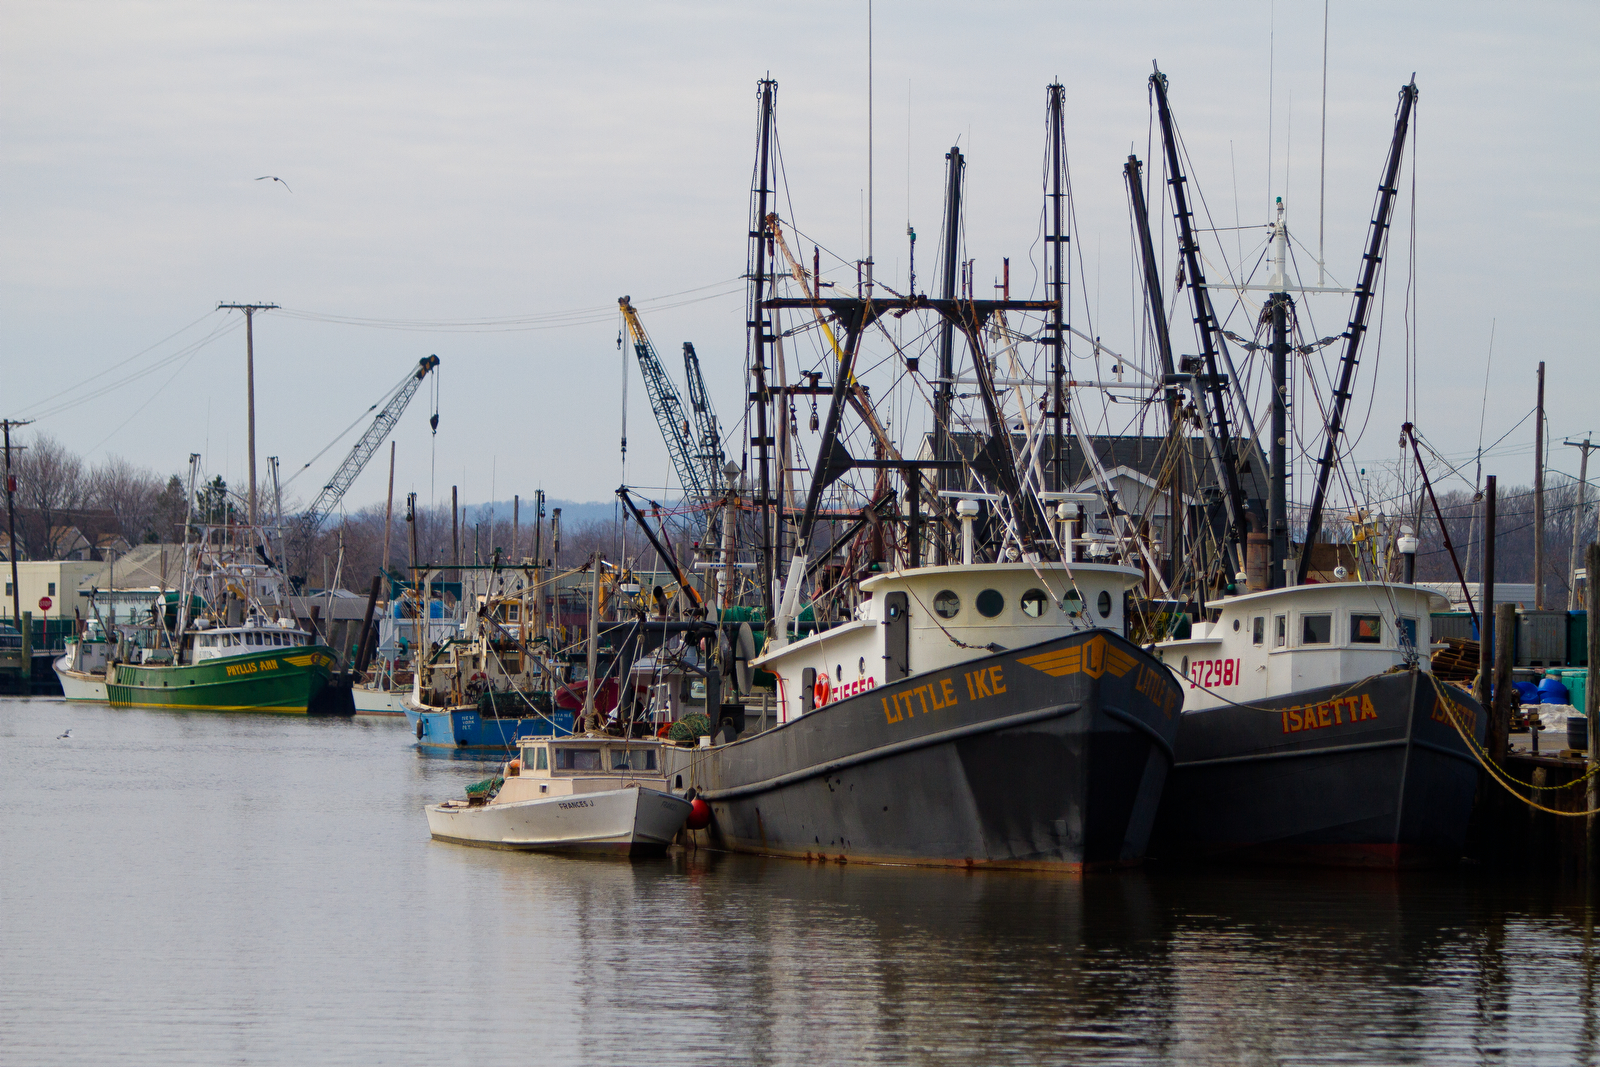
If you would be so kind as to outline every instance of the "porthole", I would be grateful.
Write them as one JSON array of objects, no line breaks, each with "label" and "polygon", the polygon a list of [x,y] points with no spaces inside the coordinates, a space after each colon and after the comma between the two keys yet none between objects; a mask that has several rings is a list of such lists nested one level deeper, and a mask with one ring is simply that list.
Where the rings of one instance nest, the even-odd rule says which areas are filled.
[{"label": "porthole", "polygon": [[1073,588],[1066,593],[1060,604],[1061,610],[1068,614],[1077,614],[1083,610],[1083,598],[1077,589]]},{"label": "porthole", "polygon": [[1020,606],[1025,616],[1032,618],[1038,618],[1042,616],[1046,609],[1048,602],[1048,598],[1044,592],[1034,588],[1024,593],[1020,600]]},{"label": "porthole", "polygon": [[858,666],[858,671],[861,676],[865,676],[865,659],[863,657],[859,659]]},{"label": "porthole", "polygon": [[842,682],[842,664],[836,664],[836,681]]},{"label": "porthole", "polygon": [[1109,618],[1112,611],[1112,598],[1109,591],[1102,590],[1099,595],[1097,603],[1098,612],[1102,618]]},{"label": "porthole", "polygon": [[1183,656],[1181,663],[1181,668],[1180,673],[1185,676],[1188,676],[1188,656]]},{"label": "porthole", "polygon": [[944,590],[937,594],[934,599],[933,605],[935,613],[942,618],[949,619],[953,618],[959,613],[961,605],[959,596],[950,590]]},{"label": "porthole", "polygon": [[1233,622],[1233,630],[1237,633],[1241,627],[1241,623],[1239,619],[1235,619]]},{"label": "porthole", "polygon": [[979,593],[975,602],[978,611],[986,618],[993,618],[997,616],[1003,611],[1005,604],[1004,596],[997,590],[988,589]]}]

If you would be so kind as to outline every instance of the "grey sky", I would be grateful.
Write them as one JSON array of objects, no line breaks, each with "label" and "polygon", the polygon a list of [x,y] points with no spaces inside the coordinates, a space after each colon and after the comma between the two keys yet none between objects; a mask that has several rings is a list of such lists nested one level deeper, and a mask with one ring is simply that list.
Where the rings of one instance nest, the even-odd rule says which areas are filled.
[{"label": "grey sky", "polygon": [[[217,301],[267,301],[328,316],[457,322],[600,308],[582,326],[426,332],[366,328],[271,313],[257,320],[259,451],[294,471],[428,352],[441,356],[441,426],[434,451],[421,395],[400,426],[397,490],[482,500],[545,487],[554,496],[600,500],[619,482],[617,295],[712,297],[646,313],[646,324],[675,374],[681,341],[694,340],[724,419],[738,411],[744,343],[741,294],[758,77],[779,80],[779,125],[796,223],[842,257],[860,256],[867,134],[865,4],[278,3],[0,3],[0,200],[5,210],[0,335],[6,370],[2,415],[50,411],[46,397],[101,373],[199,318],[198,326],[106,375],[107,384],[154,365],[223,323]],[[1287,195],[1292,230],[1315,246],[1323,4],[904,4],[880,0],[875,9],[875,249],[881,278],[904,284],[907,215],[919,230],[919,287],[931,283],[945,150],[958,138],[969,158],[967,239],[985,285],[1011,255],[1015,290],[1033,286],[1046,83],[1062,78],[1088,308],[1106,345],[1136,345],[1122,164],[1130,149],[1148,160],[1150,60],[1160,59],[1200,184],[1219,226],[1242,224],[1268,222],[1268,61],[1273,56],[1273,195]],[[1327,263],[1339,281],[1352,281],[1401,83],[1415,70],[1419,86],[1416,273],[1422,432],[1455,456],[1475,449],[1491,320],[1497,321],[1488,440],[1533,406],[1533,363],[1547,360],[1552,435],[1600,431],[1595,267],[1599,10],[1591,5],[1333,3],[1328,84]],[[109,393],[41,419],[38,426],[94,458],[111,452],[171,472],[202,450],[212,471],[243,481],[243,331]],[[1355,453],[1363,463],[1393,460],[1401,415],[1406,234],[1395,231],[1377,398]],[[662,485],[668,464],[634,370],[630,396],[631,482]],[[1531,478],[1531,421],[1485,467],[1514,483]],[[382,499],[381,458],[350,492],[353,507]],[[1318,332],[1338,333],[1348,307],[1342,300],[1316,306]],[[309,496],[346,444],[295,486]],[[1576,450],[1556,447],[1553,465],[1576,471]]]}]

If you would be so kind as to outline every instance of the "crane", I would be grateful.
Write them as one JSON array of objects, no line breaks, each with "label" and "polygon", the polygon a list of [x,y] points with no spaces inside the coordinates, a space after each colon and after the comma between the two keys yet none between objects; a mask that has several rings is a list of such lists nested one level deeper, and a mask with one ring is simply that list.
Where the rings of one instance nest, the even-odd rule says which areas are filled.
[{"label": "crane", "polygon": [[[311,504],[299,517],[296,531],[302,545],[315,535],[322,522],[334,509],[377,450],[388,436],[428,374],[439,366],[439,358],[434,354],[421,359],[417,366],[390,395],[374,420]],[[436,412],[431,421],[436,432],[438,418]]]},{"label": "crane", "polygon": [[[716,498],[715,474],[708,475],[707,466],[701,459],[701,449],[697,449],[683,402],[650,341],[628,296],[619,297],[619,305],[630,333],[652,407],[686,498],[691,504],[702,505]],[[704,411],[714,431],[715,423],[707,400]],[[694,397],[698,373],[691,377],[691,396]],[[704,401],[703,382],[699,382],[700,399]],[[686,350],[686,365],[693,352]],[[695,417],[702,418],[698,405]],[[702,422],[702,439],[706,423]],[[698,360],[693,365],[698,370]]]},{"label": "crane", "polygon": [[686,381],[691,408],[693,412],[698,446],[694,455],[704,469],[708,485],[716,487],[724,458],[718,421],[705,386],[696,352],[692,343],[684,342],[683,347]]}]

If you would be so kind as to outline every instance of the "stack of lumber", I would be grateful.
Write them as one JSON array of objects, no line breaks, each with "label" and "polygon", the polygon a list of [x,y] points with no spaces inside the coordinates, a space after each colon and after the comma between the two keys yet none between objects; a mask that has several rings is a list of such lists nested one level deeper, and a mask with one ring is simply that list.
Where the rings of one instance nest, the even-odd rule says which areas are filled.
[{"label": "stack of lumber", "polygon": [[1433,674],[1444,681],[1472,684],[1478,673],[1480,658],[1480,643],[1474,640],[1457,638],[1443,638],[1441,642],[1444,646],[1433,654],[1431,661]]}]

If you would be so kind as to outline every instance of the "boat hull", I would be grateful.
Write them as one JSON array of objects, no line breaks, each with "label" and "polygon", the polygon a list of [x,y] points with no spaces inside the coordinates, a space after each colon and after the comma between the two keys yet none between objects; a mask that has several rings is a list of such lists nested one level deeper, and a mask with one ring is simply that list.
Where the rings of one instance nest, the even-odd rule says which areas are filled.
[{"label": "boat hull", "polygon": [[73,670],[67,666],[69,658],[65,656],[56,660],[52,666],[61,684],[64,698],[72,702],[85,702],[106,703],[108,699],[104,675],[87,673]]},{"label": "boat hull", "polygon": [[1182,694],[1175,681],[1159,662],[1111,631],[1087,631],[918,675],[823,707],[763,733],[695,754],[692,777],[713,812],[708,844],[743,852],[845,861],[1066,870],[1131,863],[1142,859],[1173,753]]},{"label": "boat hull", "polygon": [[[1477,762],[1455,728],[1432,680],[1417,670],[1374,675],[1355,684],[1312,689],[1254,702],[1250,708],[1226,706],[1183,713],[1175,764],[1160,810],[1151,852],[1163,858],[1231,857],[1254,861],[1393,868],[1451,862],[1463,851],[1478,779]],[[1467,692],[1445,686],[1465,727],[1482,745],[1487,716]]]},{"label": "boat hull", "polygon": [[465,755],[502,755],[516,748],[517,738],[527,736],[565,736],[573,733],[574,717],[573,712],[556,709],[548,716],[542,715],[524,718],[483,716],[476,705],[437,709],[421,707],[408,699],[402,703],[404,712],[420,750]]},{"label": "boat hull", "polygon": [[258,711],[305,714],[328,686],[334,659],[332,650],[324,646],[305,646],[200,662],[192,665],[114,664],[107,671],[106,689],[108,702],[114,707],[151,707],[214,711]]},{"label": "boat hull", "polygon": [[429,805],[426,810],[431,837],[454,843],[522,851],[592,852],[628,856],[664,852],[684,824],[692,807],[685,799],[647,788],[635,787],[473,807],[460,802]]},{"label": "boat hull", "polygon": [[353,686],[352,693],[355,713],[359,715],[386,715],[401,716],[405,714],[404,691],[386,690],[370,688],[363,686]]}]

